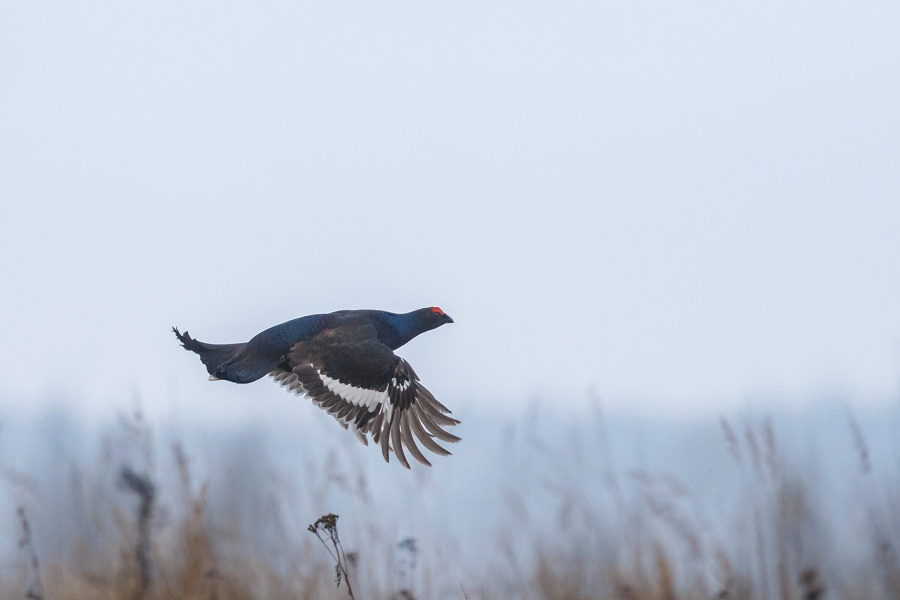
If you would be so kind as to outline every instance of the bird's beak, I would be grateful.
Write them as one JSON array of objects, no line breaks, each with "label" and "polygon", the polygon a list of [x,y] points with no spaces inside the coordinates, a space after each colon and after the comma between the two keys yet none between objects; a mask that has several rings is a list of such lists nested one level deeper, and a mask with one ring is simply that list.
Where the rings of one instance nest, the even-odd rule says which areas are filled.
[{"label": "bird's beak", "polygon": [[448,323],[454,323],[454,321],[449,315],[445,314],[444,313],[445,322]]}]

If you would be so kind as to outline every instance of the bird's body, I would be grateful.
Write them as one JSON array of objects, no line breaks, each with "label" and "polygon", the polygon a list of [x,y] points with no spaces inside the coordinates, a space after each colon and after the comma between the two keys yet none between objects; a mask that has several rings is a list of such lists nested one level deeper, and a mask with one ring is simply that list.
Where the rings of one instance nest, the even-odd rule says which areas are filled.
[{"label": "bird's body", "polygon": [[389,460],[389,450],[393,450],[401,464],[409,468],[403,446],[422,464],[431,465],[415,444],[415,437],[430,451],[444,455],[450,454],[435,442],[433,438],[455,443],[459,438],[444,431],[443,427],[459,424],[420,382],[410,364],[392,352],[420,334],[453,321],[440,308],[432,307],[401,314],[375,310],[347,310],[298,318],[267,329],[243,344],[206,344],[172,328],[185,348],[199,355],[212,380],[225,380],[237,383],[251,383],[268,374],[290,391],[308,396],[366,444],[369,433],[380,444],[385,460]]}]

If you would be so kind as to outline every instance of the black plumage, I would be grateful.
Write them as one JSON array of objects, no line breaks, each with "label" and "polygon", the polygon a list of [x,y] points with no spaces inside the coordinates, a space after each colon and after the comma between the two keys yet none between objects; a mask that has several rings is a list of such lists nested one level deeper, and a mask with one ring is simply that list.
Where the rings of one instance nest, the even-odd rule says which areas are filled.
[{"label": "black plumage", "polygon": [[308,396],[366,444],[368,434],[380,445],[385,460],[389,462],[389,451],[393,450],[400,463],[410,468],[403,447],[417,460],[426,465],[430,463],[415,443],[417,439],[428,451],[449,456],[448,451],[435,442],[434,438],[447,442],[456,442],[460,439],[443,429],[460,422],[449,416],[450,411],[423,386],[409,363],[395,354],[395,350],[420,334],[454,321],[439,308],[432,307],[401,314],[372,310],[349,310],[303,317],[267,329],[243,344],[206,344],[172,328],[184,348],[198,354],[211,379],[247,383],[257,380],[268,374],[290,391]]}]

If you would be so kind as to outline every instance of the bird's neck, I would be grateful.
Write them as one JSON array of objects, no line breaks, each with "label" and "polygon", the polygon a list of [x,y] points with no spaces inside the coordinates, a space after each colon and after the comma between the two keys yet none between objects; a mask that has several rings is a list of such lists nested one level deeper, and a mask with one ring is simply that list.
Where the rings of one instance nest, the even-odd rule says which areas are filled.
[{"label": "bird's neck", "polygon": [[385,313],[385,321],[388,326],[383,333],[383,342],[393,349],[399,348],[426,330],[421,327],[421,323],[417,317],[415,311],[401,314],[389,313]]}]

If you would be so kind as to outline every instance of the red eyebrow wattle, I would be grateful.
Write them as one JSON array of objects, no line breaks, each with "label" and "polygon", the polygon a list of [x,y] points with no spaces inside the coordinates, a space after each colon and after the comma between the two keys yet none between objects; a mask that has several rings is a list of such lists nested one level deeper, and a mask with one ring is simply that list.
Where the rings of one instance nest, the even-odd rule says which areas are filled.
[{"label": "red eyebrow wattle", "polygon": [[441,315],[443,315],[445,314],[443,310],[441,308],[437,307],[432,307],[431,311],[434,313]]}]

